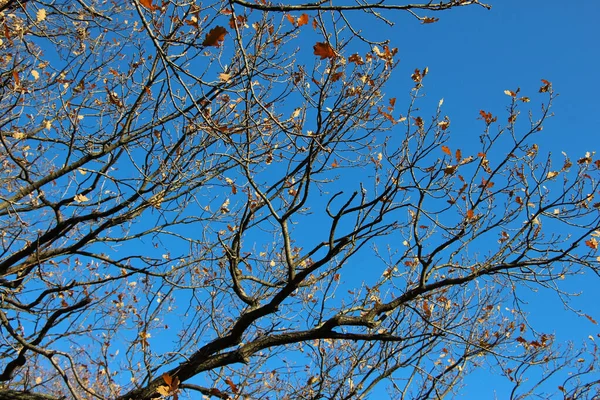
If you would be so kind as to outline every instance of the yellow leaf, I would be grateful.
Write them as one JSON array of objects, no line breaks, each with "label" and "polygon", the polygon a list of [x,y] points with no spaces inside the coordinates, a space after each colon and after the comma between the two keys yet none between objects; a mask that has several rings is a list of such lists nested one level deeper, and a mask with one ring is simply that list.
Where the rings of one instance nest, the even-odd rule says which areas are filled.
[{"label": "yellow leaf", "polygon": [[74,197],[74,201],[78,203],[85,202],[85,201],[89,201],[89,198],[82,194],[78,194]]},{"label": "yellow leaf", "polygon": [[31,74],[34,78],[34,80],[38,80],[39,78],[39,72],[35,71],[37,70],[33,70],[32,69]]},{"label": "yellow leaf", "polygon": [[169,386],[159,386],[155,392],[163,396],[167,396],[171,393],[170,392]]},{"label": "yellow leaf", "polygon": [[230,80],[231,76],[231,74],[227,73],[220,73],[219,76],[220,81],[224,82],[228,82]]},{"label": "yellow leaf", "polygon": [[39,9],[36,14],[36,19],[38,23],[43,21],[46,19],[47,13],[45,9]]},{"label": "yellow leaf", "polygon": [[552,179],[556,177],[559,173],[560,172],[554,171],[549,171],[547,175],[547,179]]}]

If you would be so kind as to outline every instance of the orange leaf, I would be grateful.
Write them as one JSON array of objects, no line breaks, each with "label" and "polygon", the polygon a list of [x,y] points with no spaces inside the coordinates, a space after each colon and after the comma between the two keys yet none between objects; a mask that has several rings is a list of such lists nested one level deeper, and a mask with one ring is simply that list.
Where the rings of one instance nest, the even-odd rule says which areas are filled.
[{"label": "orange leaf", "polygon": [[444,146],[441,147],[442,151],[449,156],[452,156],[452,153],[449,147],[444,145]]},{"label": "orange leaf", "polygon": [[162,377],[165,383],[170,387],[172,383],[172,377],[166,372],[162,374]]},{"label": "orange leaf", "polygon": [[314,51],[314,55],[320,56],[321,60],[322,60],[326,58],[335,58],[336,54],[334,50],[328,43],[324,42],[317,42],[313,47]]},{"label": "orange leaf", "polygon": [[14,81],[15,81],[15,86],[20,86],[20,79],[18,73],[14,68],[12,72],[12,73]]},{"label": "orange leaf", "polygon": [[237,393],[239,392],[239,388],[233,383],[231,379],[227,378],[225,379],[225,383],[229,386],[233,393]]},{"label": "orange leaf", "polygon": [[353,62],[358,65],[363,65],[364,63],[364,62],[361,56],[357,53],[355,53],[348,58],[348,62]]},{"label": "orange leaf", "polygon": [[595,250],[599,249],[598,248],[598,245],[599,243],[597,239],[593,237],[589,240],[585,241],[585,244],[589,247]]},{"label": "orange leaf", "polygon": [[462,159],[462,153],[460,149],[457,149],[455,153],[455,157],[457,162],[460,163]]},{"label": "orange leaf", "polygon": [[435,22],[439,21],[439,18],[431,17],[425,17],[421,19],[422,23],[425,24],[435,23]]},{"label": "orange leaf", "polygon": [[302,14],[297,20],[297,26],[300,27],[309,23],[309,18],[308,14]]},{"label": "orange leaf", "polygon": [[295,21],[294,17],[293,17],[289,14],[285,14],[286,19],[291,23],[294,25],[295,25]]},{"label": "orange leaf", "polygon": [[227,33],[227,31],[224,27],[220,26],[216,26],[215,28],[211,29],[207,35],[206,35],[205,39],[202,43],[203,46],[207,46],[219,47],[224,38]]},{"label": "orange leaf", "polygon": [[474,215],[474,211],[471,209],[468,210],[466,215],[468,219],[473,219]]},{"label": "orange leaf", "polygon": [[152,0],[139,0],[140,4],[147,9],[151,11],[154,11],[161,8],[152,4]]}]

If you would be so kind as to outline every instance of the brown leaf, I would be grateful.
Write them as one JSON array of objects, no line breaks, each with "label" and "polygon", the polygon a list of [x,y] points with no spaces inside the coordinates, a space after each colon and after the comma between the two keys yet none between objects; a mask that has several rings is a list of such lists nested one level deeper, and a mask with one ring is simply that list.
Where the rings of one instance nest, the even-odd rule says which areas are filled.
[{"label": "brown leaf", "polygon": [[162,377],[165,383],[170,387],[172,383],[172,377],[166,372],[162,374]]},{"label": "brown leaf", "polygon": [[289,14],[285,14],[285,18],[291,23],[294,25],[295,25],[295,18]]},{"label": "brown leaf", "polygon": [[237,394],[239,391],[239,389],[236,384],[234,384],[232,380],[228,378],[226,378],[225,381],[230,388],[232,392]]},{"label": "brown leaf", "polygon": [[542,93],[547,92],[550,90],[552,83],[544,79],[541,79],[543,86],[540,87],[539,92]]},{"label": "brown leaf", "polygon": [[336,54],[334,50],[328,43],[324,42],[317,42],[313,47],[314,51],[314,55],[320,56],[321,61],[322,60],[328,58],[335,58]]},{"label": "brown leaf", "polygon": [[443,152],[449,156],[452,156],[452,153],[449,147],[444,145],[441,148]]},{"label": "brown leaf", "polygon": [[12,73],[14,81],[15,81],[15,85],[16,87],[20,86],[20,80],[19,75],[17,71],[13,69]]},{"label": "brown leaf", "polygon": [[157,6],[152,4],[152,0],[139,0],[140,4],[147,9],[151,11],[154,11],[160,8],[160,7]]},{"label": "brown leaf", "polygon": [[364,63],[364,62],[361,56],[357,53],[356,53],[348,57],[348,62],[353,62],[358,65],[363,65]]},{"label": "brown leaf", "polygon": [[444,168],[444,171],[445,175],[451,175],[455,173],[457,169],[458,166],[457,165],[453,166],[452,165],[448,165],[448,166]]},{"label": "brown leaf", "polygon": [[423,24],[429,24],[434,23],[440,20],[438,19],[440,18],[430,17],[423,17],[421,20]]},{"label": "brown leaf", "polygon": [[207,35],[206,35],[205,39],[202,43],[203,46],[208,46],[219,47],[224,40],[225,35],[228,33],[224,27],[220,26],[216,26],[215,28],[211,29]]},{"label": "brown leaf", "polygon": [[586,245],[592,249],[597,250],[598,248],[599,243],[597,239],[593,237],[592,238],[586,241],[585,242]]},{"label": "brown leaf", "polygon": [[474,217],[474,211],[471,209],[470,208],[467,212],[466,217],[467,215],[467,219],[473,219]]},{"label": "brown leaf", "polygon": [[300,27],[309,23],[309,18],[308,14],[304,13],[297,19],[297,26]]}]

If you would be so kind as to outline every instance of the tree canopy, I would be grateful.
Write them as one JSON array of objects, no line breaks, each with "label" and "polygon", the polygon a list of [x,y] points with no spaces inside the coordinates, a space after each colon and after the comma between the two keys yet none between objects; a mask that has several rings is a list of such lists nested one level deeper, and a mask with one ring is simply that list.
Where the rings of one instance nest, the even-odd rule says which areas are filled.
[{"label": "tree canopy", "polygon": [[391,24],[400,13],[409,13],[417,24],[434,24],[445,10],[489,6],[474,0],[409,3],[401,1],[313,2],[142,0],[111,2],[100,0],[0,0],[0,225],[0,399],[120,399],[196,398],[241,399],[360,399],[378,390],[388,390],[392,398],[429,399],[459,394],[466,376],[483,367],[505,378],[513,399],[557,394],[569,399],[594,398],[600,391],[596,345],[556,343],[552,332],[540,332],[530,321],[521,297],[522,288],[551,290],[567,304],[569,295],[560,283],[582,273],[596,278],[599,270],[600,202],[597,198],[600,160],[592,153],[560,160],[541,153],[537,144],[556,95],[551,82],[542,79],[536,93],[506,89],[507,110],[475,110],[478,135],[469,139],[474,145],[459,148],[449,142],[453,128],[442,101],[424,101],[428,67],[413,70],[406,96],[390,95],[386,85],[399,63],[394,41],[360,29],[365,24]]}]

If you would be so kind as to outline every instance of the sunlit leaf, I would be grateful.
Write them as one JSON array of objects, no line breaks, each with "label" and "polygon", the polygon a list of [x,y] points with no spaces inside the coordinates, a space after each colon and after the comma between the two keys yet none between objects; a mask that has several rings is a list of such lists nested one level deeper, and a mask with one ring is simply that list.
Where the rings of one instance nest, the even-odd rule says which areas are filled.
[{"label": "sunlit leaf", "polygon": [[448,146],[442,145],[444,146],[441,146],[442,151],[449,156],[452,156],[452,152]]},{"label": "sunlit leaf", "polygon": [[336,58],[336,54],[334,50],[328,43],[324,42],[317,42],[313,47],[314,51],[314,55],[316,55],[320,57],[320,59],[332,58]]},{"label": "sunlit leaf", "polygon": [[160,8],[159,6],[153,5],[152,0],[139,0],[140,4],[147,9],[151,11],[154,11]]},{"label": "sunlit leaf", "polygon": [[36,21],[39,23],[45,20],[47,16],[47,13],[45,9],[39,9],[36,14]]},{"label": "sunlit leaf", "polygon": [[78,194],[74,197],[74,201],[78,203],[85,202],[85,201],[89,201],[89,198],[82,194]]}]

